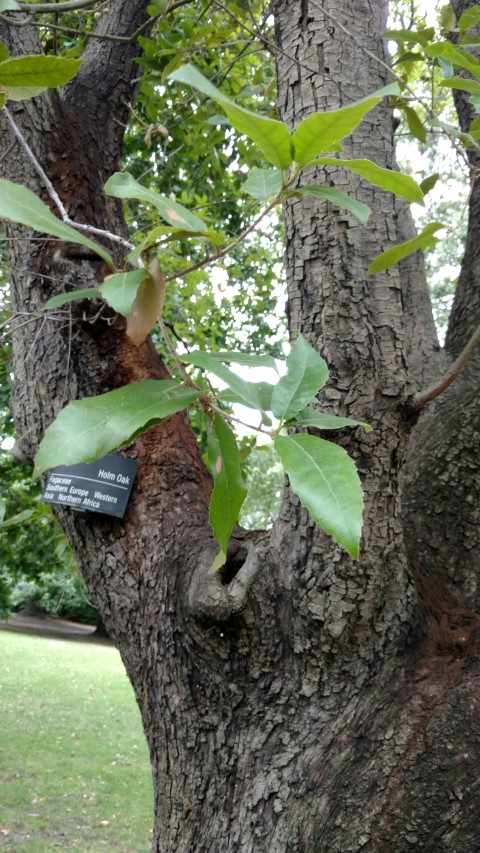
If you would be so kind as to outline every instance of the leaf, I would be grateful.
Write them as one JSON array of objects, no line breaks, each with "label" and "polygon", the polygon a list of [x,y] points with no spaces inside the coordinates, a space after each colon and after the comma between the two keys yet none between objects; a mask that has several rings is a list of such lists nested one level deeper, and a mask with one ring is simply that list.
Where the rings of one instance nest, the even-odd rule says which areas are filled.
[{"label": "leaf", "polygon": [[458,27],[461,33],[466,31],[472,27],[477,25],[480,21],[480,6],[476,5],[471,8],[466,10],[460,17],[458,21]]},{"label": "leaf", "polygon": [[292,346],[290,353],[286,360],[287,371],[274,388],[271,402],[273,414],[281,420],[286,420],[302,410],[307,403],[311,401],[327,381],[329,373],[326,363],[300,333]]},{"label": "leaf", "polygon": [[224,382],[234,393],[237,399],[247,406],[263,411],[262,402],[254,383],[247,382],[228,368],[222,363],[216,360],[212,354],[198,351],[186,355],[182,354],[181,358],[183,362],[193,365],[212,373]]},{"label": "leaf", "polygon": [[150,265],[150,275],[140,285],[135,296],[127,322],[126,333],[137,347],[143,342],[162,313],[165,297],[165,281],[161,268],[155,258]]},{"label": "leaf", "polygon": [[363,225],[367,222],[371,212],[369,207],[341,190],[335,188],[323,186],[310,185],[310,186],[299,187],[294,190],[285,193],[286,196],[309,195],[325,198],[333,204],[337,205],[353,213]]},{"label": "leaf", "polygon": [[170,224],[190,232],[208,231],[206,224],[197,216],[176,202],[167,197],[156,193],[142,186],[127,172],[116,173],[109,178],[104,187],[107,194],[118,198],[144,201],[155,206],[161,217]]},{"label": "leaf", "polygon": [[440,177],[440,173],[433,173],[433,174],[424,179],[420,184],[420,188],[425,196],[436,184]]},{"label": "leaf", "polygon": [[423,123],[415,110],[408,106],[404,105],[402,108],[407,122],[408,127],[413,136],[425,144],[427,140],[427,135],[425,127]]},{"label": "leaf", "polygon": [[255,198],[262,201],[276,195],[280,192],[282,185],[282,179],[281,172],[277,169],[260,169],[256,167],[252,167],[249,172],[247,179],[243,185],[243,190],[250,195]]},{"label": "leaf", "polygon": [[85,288],[78,290],[59,294],[50,298],[44,305],[43,310],[47,310],[57,308],[67,303],[81,299],[94,298],[102,298],[102,293],[100,288]]},{"label": "leaf", "polygon": [[35,459],[35,477],[51,467],[92,461],[131,442],[135,436],[161,421],[166,417],[185,408],[198,398],[199,392],[179,385],[172,380],[144,380],[104,394],[72,402],[65,407],[46,431]]},{"label": "leaf", "polygon": [[247,353],[232,351],[218,351],[209,353],[209,357],[215,360],[228,363],[231,362],[252,367],[265,367],[270,368],[278,372],[276,362],[272,356],[253,353]]},{"label": "leaf", "polygon": [[301,426],[310,427],[323,430],[338,429],[346,427],[353,427],[362,426],[367,433],[372,431],[372,427],[366,423],[333,415],[310,408],[306,408],[297,414],[284,425],[287,427],[294,427]]},{"label": "leaf", "polygon": [[113,310],[122,315],[128,318],[139,287],[149,276],[148,269],[130,271],[117,273],[107,277],[99,288],[101,295]]},{"label": "leaf", "polygon": [[0,522],[0,528],[4,528],[16,525],[31,518],[35,511],[36,510],[23,510],[23,511],[7,519]]},{"label": "leaf", "polygon": [[438,85],[441,87],[445,87],[467,92],[476,95],[480,95],[480,82],[473,80],[455,76],[439,80]]},{"label": "leaf", "polygon": [[371,161],[366,159],[346,160],[327,157],[317,159],[316,163],[324,165],[329,165],[342,166],[366,179],[371,183],[385,190],[393,193],[406,199],[411,202],[415,202],[419,204],[423,204],[423,194],[417,182],[409,176],[392,170],[380,167]]},{"label": "leaf", "polygon": [[332,145],[348,136],[357,126],[368,112],[380,102],[386,95],[398,95],[400,90],[397,84],[390,84],[367,97],[357,101],[348,106],[330,112],[316,113],[302,120],[293,134],[294,155],[295,161],[301,165],[305,165],[315,158],[319,153],[328,151]]},{"label": "leaf", "polygon": [[296,493],[315,521],[344,548],[354,558],[358,558],[362,521],[363,497],[359,478],[354,464],[344,449],[332,443],[310,435],[279,436],[275,438],[274,447],[289,477],[292,490]]},{"label": "leaf", "polygon": [[283,122],[257,114],[239,106],[218,89],[194,66],[190,64],[181,67],[170,74],[169,79],[192,86],[222,106],[230,122],[238,132],[245,135],[259,146],[268,161],[281,170],[288,168],[293,161],[292,152],[292,138],[287,127]]},{"label": "leaf", "polygon": [[441,58],[456,67],[466,69],[476,76],[480,76],[480,62],[472,57],[468,52],[449,42],[443,41],[430,44],[427,48],[427,52],[434,58]]},{"label": "leaf", "polygon": [[0,178],[0,218],[30,227],[41,233],[46,233],[57,237],[64,241],[84,245],[104,259],[109,265],[113,266],[112,258],[103,248],[57,218],[50,210],[35,194],[25,187]]},{"label": "leaf", "polygon": [[272,402],[271,404],[273,390],[275,386],[267,382],[245,382],[248,391],[250,388],[250,399],[247,401],[244,394],[240,395],[230,388],[219,392],[218,397],[226,402],[237,403],[262,412],[263,413],[271,411]]},{"label": "leaf", "polygon": [[53,56],[35,55],[10,58],[0,62],[0,85],[8,90],[8,99],[16,101],[23,100],[38,94],[49,88],[55,88],[64,84],[76,75],[81,65],[81,60]]},{"label": "leaf", "polygon": [[0,62],[2,62],[10,57],[10,54],[6,46],[1,41],[0,44]]},{"label": "leaf", "polygon": [[234,433],[222,416],[218,414],[214,416],[213,424],[208,431],[208,457],[214,480],[214,487],[210,502],[209,517],[215,539],[217,540],[224,558],[220,565],[215,562],[211,570],[216,570],[225,562],[228,543],[232,532],[238,520],[239,512],[247,494],[240,467],[240,456]]},{"label": "leaf", "polygon": [[399,44],[414,44],[418,43],[425,47],[428,43],[428,39],[421,33],[417,31],[408,29],[401,29],[397,30],[387,30],[385,33],[385,38],[395,41]]},{"label": "leaf", "polygon": [[426,248],[431,247],[435,232],[446,227],[442,223],[434,222],[426,226],[421,233],[414,238],[391,248],[380,254],[370,265],[367,271],[367,275],[371,275],[385,270],[394,265],[399,261],[407,257],[420,248]]}]

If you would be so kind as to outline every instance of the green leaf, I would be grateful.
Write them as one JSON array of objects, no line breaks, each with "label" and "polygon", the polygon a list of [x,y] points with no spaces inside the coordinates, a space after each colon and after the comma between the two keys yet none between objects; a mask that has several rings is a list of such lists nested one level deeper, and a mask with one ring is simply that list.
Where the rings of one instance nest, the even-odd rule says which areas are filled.
[{"label": "green leaf", "polygon": [[260,169],[256,167],[252,167],[249,172],[247,179],[243,185],[243,190],[250,195],[255,198],[262,201],[276,195],[280,192],[282,185],[282,179],[281,172],[277,169]]},{"label": "green leaf", "polygon": [[213,354],[198,351],[188,354],[182,354],[181,358],[183,362],[190,364],[214,374],[226,384],[236,396],[237,400],[250,407],[263,411],[262,401],[256,390],[255,384],[244,380],[228,368],[222,363],[215,359]]},{"label": "green leaf", "polygon": [[414,30],[406,29],[400,29],[398,30],[388,30],[385,34],[385,38],[395,41],[399,44],[420,44],[425,47],[428,45],[428,40],[423,33]]},{"label": "green leaf", "polygon": [[105,184],[105,192],[109,195],[123,199],[136,199],[154,205],[161,217],[170,224],[190,232],[208,231],[206,224],[197,216],[181,205],[167,197],[156,193],[142,186],[127,172],[113,174]]},{"label": "green leaf", "polygon": [[312,115],[301,121],[293,135],[294,154],[296,162],[302,165],[306,165],[320,153],[328,151],[333,144],[343,139],[353,131],[369,111],[373,108],[387,95],[398,95],[400,90],[397,84],[390,84],[369,96],[337,110]]},{"label": "green leaf", "polygon": [[2,62],[10,57],[10,54],[6,46],[1,42],[0,43],[0,62]]},{"label": "green leaf", "polygon": [[0,217],[32,228],[41,233],[46,233],[59,238],[64,241],[84,245],[104,259],[109,265],[113,266],[112,258],[103,248],[57,218],[50,210],[35,194],[25,187],[0,178]]},{"label": "green leaf", "polygon": [[427,52],[434,58],[441,58],[455,67],[462,68],[469,71],[476,76],[480,76],[480,62],[472,57],[468,52],[449,42],[443,41],[430,44],[427,48]]},{"label": "green leaf", "polygon": [[433,174],[424,179],[420,184],[420,188],[425,196],[436,184],[440,177],[440,173],[433,173]]},{"label": "green leaf", "polygon": [[411,202],[415,202],[419,204],[423,204],[423,194],[417,182],[411,177],[398,172],[380,167],[375,164],[371,161],[366,159],[350,160],[346,160],[327,157],[317,159],[317,164],[326,165],[342,166],[366,179],[371,183],[383,189],[391,192],[406,199]]},{"label": "green leaf", "polygon": [[367,222],[371,212],[369,207],[341,190],[331,187],[311,185],[311,186],[298,187],[294,190],[288,191],[284,194],[287,196],[310,195],[324,198],[332,203],[349,211],[355,215],[363,225]]},{"label": "green leaf", "polygon": [[268,161],[281,170],[288,168],[292,162],[292,139],[287,127],[283,122],[257,114],[239,106],[218,89],[194,66],[190,64],[177,69],[169,75],[170,79],[192,86],[221,105],[234,128],[240,133],[245,135],[259,146]]},{"label": "green leaf", "polygon": [[369,424],[346,418],[333,415],[310,408],[306,408],[297,414],[284,425],[287,427],[295,427],[299,426],[310,427],[322,430],[340,429],[346,427],[355,427],[360,426],[364,428],[365,432],[371,432],[372,428]]},{"label": "green leaf", "polygon": [[409,106],[405,106],[402,107],[407,123],[409,129],[413,136],[425,144],[427,140],[427,135],[425,127],[423,123],[415,110]]},{"label": "green leaf", "polygon": [[458,21],[458,27],[461,33],[466,31],[472,27],[477,25],[480,21],[480,6],[476,5],[471,8],[466,10],[460,17]]},{"label": "green leaf", "polygon": [[78,290],[59,294],[50,298],[44,305],[44,310],[47,310],[57,308],[67,303],[81,299],[94,298],[102,298],[102,294],[100,288],[85,288]]},{"label": "green leaf", "polygon": [[480,82],[455,76],[439,80],[438,85],[441,87],[445,87],[462,91],[468,92],[475,95],[480,95]]},{"label": "green leaf", "polygon": [[278,372],[276,361],[272,356],[253,353],[247,353],[231,351],[218,351],[209,353],[209,357],[218,361],[229,363],[229,362],[252,367],[265,367],[270,368]]},{"label": "green leaf", "polygon": [[0,528],[5,528],[19,524],[31,518],[35,511],[36,510],[31,509],[29,510],[25,510],[11,517],[4,521],[2,517],[0,524]]},{"label": "green leaf", "polygon": [[218,395],[219,399],[231,403],[238,403],[252,409],[261,411],[263,413],[271,411],[271,403],[273,390],[275,386],[267,382],[246,382],[247,390],[250,390],[250,399],[246,401],[245,394],[241,395],[237,393],[230,388],[220,391]]},{"label": "green leaf", "polygon": [[182,410],[198,398],[199,392],[179,385],[172,380],[144,380],[101,395],[72,402],[65,407],[46,431],[35,459],[35,476],[52,467],[92,461],[131,442],[135,436],[172,414]]},{"label": "green leaf", "polygon": [[126,272],[120,272],[107,277],[99,287],[93,288],[88,288],[61,294],[51,297],[45,304],[44,309],[52,309],[75,300],[90,298],[102,298],[118,313],[128,317],[139,286],[149,275],[148,269],[143,269]]},{"label": "green leaf", "polygon": [[107,277],[99,288],[102,298],[117,312],[128,318],[130,313],[132,304],[136,296],[139,286],[149,277],[149,273],[148,269],[143,269],[117,273]]},{"label": "green leaf", "polygon": [[434,237],[435,232],[446,227],[442,223],[434,222],[426,226],[421,233],[414,238],[391,248],[380,254],[370,265],[367,271],[367,275],[372,275],[376,273],[381,272],[394,265],[399,261],[407,257],[417,250],[431,247]]},{"label": "green leaf", "polygon": [[64,84],[75,76],[81,65],[81,60],[71,59],[53,56],[36,55],[10,58],[0,62],[0,86],[8,90],[8,98],[12,100],[23,100],[40,93],[48,88],[55,88]]},{"label": "green leaf", "polygon": [[[210,502],[209,517],[215,539],[219,542],[224,559],[226,554],[229,540],[238,518],[241,507],[247,494],[240,467],[240,456],[234,433],[222,416],[215,414],[212,426],[208,429],[208,457],[214,480],[214,487]],[[215,569],[221,568],[215,563]]]},{"label": "green leaf", "polygon": [[311,401],[327,381],[329,373],[326,363],[300,333],[292,346],[290,353],[286,360],[287,371],[274,388],[271,402],[273,414],[281,420],[286,420],[302,410],[307,403]]},{"label": "green leaf", "polygon": [[303,435],[284,436],[278,435],[275,440],[274,446],[289,478],[291,487],[314,520],[346,550],[354,558],[358,558],[362,523],[363,496],[359,478],[354,464],[344,449],[332,443],[316,437]]}]

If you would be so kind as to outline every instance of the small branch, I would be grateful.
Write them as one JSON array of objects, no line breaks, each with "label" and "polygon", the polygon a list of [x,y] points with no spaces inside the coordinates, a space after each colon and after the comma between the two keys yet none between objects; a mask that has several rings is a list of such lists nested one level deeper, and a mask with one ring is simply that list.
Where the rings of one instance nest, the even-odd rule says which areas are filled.
[{"label": "small branch", "polygon": [[30,13],[34,15],[44,13],[66,12],[79,10],[93,6],[98,5],[99,0],[68,0],[68,2],[50,3],[42,3],[38,4],[24,3],[20,2],[18,5],[21,11]]},{"label": "small branch", "polygon": [[444,392],[450,386],[463,370],[473,355],[480,342],[480,324],[476,329],[460,354],[451,367],[438,383],[433,384],[413,397],[407,405],[408,411],[416,413],[422,410],[426,405]]},{"label": "small branch", "polygon": [[239,245],[260,223],[269,212],[282,200],[281,195],[276,197],[248,227],[225,247],[214,255],[207,257],[195,264],[165,278],[166,283],[184,277],[188,274],[211,264],[223,258]]},{"label": "small branch", "polygon": [[172,356],[178,369],[182,376],[186,385],[197,390],[200,390],[198,385],[192,381],[186,370],[185,366],[175,348],[167,330],[165,323],[162,317],[159,317],[157,321],[159,326],[167,348]]},{"label": "small branch", "polygon": [[60,213],[62,221],[74,229],[88,233],[121,245],[129,251],[133,249],[133,244],[116,234],[93,226],[75,222],[71,220],[59,196],[26,140],[8,110],[3,110],[12,131],[15,137],[21,145],[29,158],[52,200]]}]

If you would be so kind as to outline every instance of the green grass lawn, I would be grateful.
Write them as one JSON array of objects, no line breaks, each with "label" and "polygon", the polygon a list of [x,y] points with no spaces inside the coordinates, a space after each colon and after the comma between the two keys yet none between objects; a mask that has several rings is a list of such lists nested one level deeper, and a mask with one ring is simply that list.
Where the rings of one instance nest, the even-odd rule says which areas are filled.
[{"label": "green grass lawn", "polygon": [[47,639],[0,630],[0,850],[36,853],[55,853],[58,849],[74,853],[99,853],[110,850],[119,853],[148,853],[150,846],[153,796],[149,761],[138,710],[118,652],[112,646]]}]

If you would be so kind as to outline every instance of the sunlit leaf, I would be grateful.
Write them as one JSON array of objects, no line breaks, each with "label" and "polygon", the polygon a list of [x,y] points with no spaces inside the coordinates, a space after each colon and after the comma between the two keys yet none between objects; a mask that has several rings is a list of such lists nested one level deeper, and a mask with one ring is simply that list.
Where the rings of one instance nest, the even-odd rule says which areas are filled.
[{"label": "sunlit leaf", "polygon": [[324,165],[342,166],[366,179],[371,183],[385,190],[392,192],[396,195],[407,199],[408,201],[423,204],[423,194],[419,186],[415,180],[409,176],[392,170],[380,167],[371,161],[366,159],[346,160],[328,157],[322,157],[315,162]]},{"label": "sunlit leaf", "polygon": [[480,83],[479,81],[455,76],[437,81],[439,86],[458,90],[468,92],[475,95],[480,95]]},{"label": "sunlit leaf", "polygon": [[239,106],[218,89],[193,65],[184,65],[169,75],[172,80],[186,84],[195,88],[222,106],[230,122],[237,131],[247,136],[260,147],[268,161],[281,170],[288,168],[292,162],[292,139],[287,127],[283,122],[258,114]]},{"label": "sunlit leaf", "polygon": [[138,289],[142,282],[148,278],[149,274],[148,268],[117,273],[106,278],[99,289],[103,299],[117,312],[128,318]]},{"label": "sunlit leaf", "polygon": [[197,351],[187,355],[181,354],[182,361],[212,373],[224,382],[234,393],[238,399],[248,406],[262,410],[262,401],[256,390],[255,384],[244,380],[215,358],[213,354]]},{"label": "sunlit leaf", "polygon": [[273,415],[282,420],[288,420],[303,409],[306,404],[311,401],[326,382],[329,374],[327,364],[305,338],[300,334],[295,341],[286,360],[287,371],[274,388],[271,402]]},{"label": "sunlit leaf", "polygon": [[52,467],[92,461],[131,442],[135,436],[161,421],[169,415],[182,410],[197,399],[199,392],[179,385],[172,380],[144,380],[95,397],[91,397],[69,403],[59,414],[53,423],[48,427],[35,459],[35,475],[39,474]]},{"label": "sunlit leaf", "polygon": [[253,367],[265,367],[273,369],[277,372],[277,365],[275,360],[272,356],[265,354],[247,353],[232,351],[218,351],[209,353],[209,357],[215,360],[228,363],[233,363]]},{"label": "sunlit leaf", "polygon": [[362,521],[363,499],[359,478],[354,464],[344,449],[332,443],[313,436],[300,434],[288,436],[277,435],[274,446],[289,478],[291,487],[302,503],[309,511],[314,521],[320,525],[325,532],[333,537],[353,558],[358,558]]},{"label": "sunlit leaf", "polygon": [[163,219],[172,225],[191,232],[208,231],[206,224],[197,216],[181,205],[167,197],[154,192],[142,186],[127,172],[113,174],[105,184],[105,192],[109,195],[124,199],[134,199],[146,202],[156,207],[159,214]]},{"label": "sunlit leaf", "polygon": [[[215,538],[219,543],[222,553],[225,557],[229,540],[238,518],[240,510],[247,493],[241,472],[239,451],[234,433],[222,416],[215,414],[212,425],[208,431],[208,459],[214,479],[214,489],[211,497],[209,511],[209,518]],[[215,563],[213,568],[221,568]]]},{"label": "sunlit leaf", "polygon": [[350,135],[367,113],[381,101],[386,95],[398,95],[400,90],[397,84],[391,84],[366,97],[338,110],[321,113],[316,113],[302,120],[292,136],[295,161],[301,165],[306,165],[320,154],[330,150],[332,145]]},{"label": "sunlit leaf", "polygon": [[469,54],[468,52],[455,45],[450,42],[443,41],[430,44],[427,48],[427,52],[434,58],[441,58],[455,67],[464,69],[469,71],[476,76],[480,76],[480,62]]},{"label": "sunlit leaf", "polygon": [[405,105],[402,109],[406,119],[408,127],[413,136],[424,144],[427,142],[427,133],[424,125],[418,114],[412,107]]},{"label": "sunlit leaf", "polygon": [[407,257],[417,250],[429,248],[434,245],[435,239],[434,234],[439,230],[446,227],[442,223],[434,222],[426,226],[421,233],[414,238],[391,248],[380,254],[370,265],[367,271],[367,275],[371,275],[385,270],[394,265],[399,261]]},{"label": "sunlit leaf", "polygon": [[64,241],[79,244],[85,246],[105,260],[108,264],[113,265],[112,257],[100,246],[57,218],[43,202],[32,192],[28,188],[0,178],[0,218],[30,227],[38,232],[48,234],[59,238]]},{"label": "sunlit leaf", "polygon": [[277,169],[261,169],[254,167],[250,169],[247,179],[243,185],[243,190],[250,195],[255,198],[262,201],[275,196],[279,193],[282,185],[282,179],[281,172]]},{"label": "sunlit leaf", "polygon": [[9,100],[23,100],[38,94],[47,89],[63,85],[75,76],[81,65],[81,60],[52,56],[39,55],[16,57],[5,59],[0,63],[0,86],[6,88]]}]

